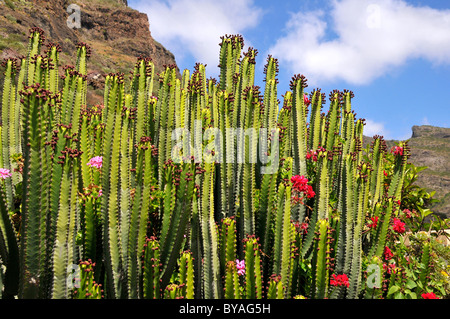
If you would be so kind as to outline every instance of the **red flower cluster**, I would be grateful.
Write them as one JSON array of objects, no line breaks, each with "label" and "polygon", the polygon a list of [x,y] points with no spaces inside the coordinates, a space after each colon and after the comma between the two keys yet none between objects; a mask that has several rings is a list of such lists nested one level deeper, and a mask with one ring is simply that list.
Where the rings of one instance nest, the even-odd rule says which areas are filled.
[{"label": "red flower cluster", "polygon": [[378,217],[379,216],[374,216],[376,217],[371,217],[371,221],[372,221],[369,225],[368,223],[368,227],[371,228],[375,229],[377,227]]},{"label": "red flower cluster", "polygon": [[424,293],[421,295],[423,299],[440,299],[432,292],[428,292],[430,293]]},{"label": "red flower cluster", "polygon": [[307,184],[308,183],[308,179],[302,175],[294,175],[296,176],[292,176],[291,181],[295,190],[299,192],[303,192],[307,197],[307,198],[311,198],[315,196],[315,192],[313,191],[312,186]]},{"label": "red flower cluster", "polygon": [[393,230],[398,233],[404,233],[405,231],[405,223],[403,223],[400,219],[394,218],[393,223]]},{"label": "red flower cluster", "polygon": [[383,252],[385,260],[389,260],[393,258],[394,256],[394,255],[390,249],[386,246],[385,245],[384,254]]},{"label": "red flower cluster", "polygon": [[318,161],[317,152],[313,150],[310,150],[306,155],[306,159],[308,160],[312,158],[313,161],[316,162]]},{"label": "red flower cluster", "polygon": [[349,285],[349,280],[346,274],[339,275],[333,274],[332,273],[332,278],[330,281],[330,285],[333,286],[346,286],[348,289]]},{"label": "red flower cluster", "polygon": [[402,156],[403,154],[403,148],[399,146],[395,146],[391,149],[391,153],[395,154],[393,155],[398,155]]},{"label": "red flower cluster", "polygon": [[310,101],[307,95],[308,94],[304,94],[304,103],[307,107],[310,103]]}]

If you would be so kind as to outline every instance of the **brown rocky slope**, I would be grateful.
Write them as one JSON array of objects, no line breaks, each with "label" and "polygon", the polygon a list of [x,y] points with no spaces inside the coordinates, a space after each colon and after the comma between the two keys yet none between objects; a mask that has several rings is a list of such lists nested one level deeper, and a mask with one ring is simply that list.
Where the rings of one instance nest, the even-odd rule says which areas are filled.
[{"label": "brown rocky slope", "polygon": [[[77,42],[85,42],[91,47],[92,53],[88,65],[88,78],[91,88],[88,92],[88,104],[101,103],[104,77],[109,72],[122,72],[127,74],[132,70],[137,57],[141,55],[151,57],[155,65],[156,71],[161,72],[163,65],[176,64],[173,54],[166,49],[152,37],[150,30],[148,16],[136,10],[129,8],[124,0],[79,0],[75,1],[55,0],[48,1],[40,0],[0,0],[0,61],[7,57],[15,57],[26,54],[28,31],[32,27],[38,27],[44,30],[46,39],[59,44],[63,50],[60,56],[60,65],[75,64],[76,58],[75,54]],[[80,9],[80,28],[70,27],[70,22],[77,21],[71,16],[74,11],[67,8],[72,4],[76,4]]]}]

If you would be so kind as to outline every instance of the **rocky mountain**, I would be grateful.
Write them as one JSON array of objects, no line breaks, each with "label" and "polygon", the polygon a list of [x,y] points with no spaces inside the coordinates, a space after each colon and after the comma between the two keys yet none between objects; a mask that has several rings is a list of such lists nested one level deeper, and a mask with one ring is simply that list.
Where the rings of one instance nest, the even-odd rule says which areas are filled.
[{"label": "rocky mountain", "polygon": [[450,128],[444,128],[425,125],[423,126],[412,126],[412,136],[409,143],[411,150],[411,157],[410,161],[417,166],[426,166],[429,168],[419,173],[418,184],[430,190],[436,190],[435,198],[442,201],[434,205],[432,209],[435,213],[443,214],[450,219]]},{"label": "rocky mountain", "polygon": [[[435,204],[431,209],[436,214],[444,218],[450,218],[450,128],[437,127],[428,125],[412,126],[412,135],[408,142],[411,149],[411,153],[410,162],[417,166],[425,166],[428,168],[420,172],[416,184],[430,192],[436,191],[434,198],[441,201]],[[387,140],[386,143],[389,150],[395,144],[396,140]],[[363,144],[369,143],[372,139],[365,136]]]},{"label": "rocky mountain", "polygon": [[174,56],[157,41],[151,35],[148,16],[127,6],[127,0],[50,0],[0,0],[0,61],[7,57],[15,57],[26,54],[28,31],[31,27],[38,27],[44,30],[46,40],[58,43],[61,47],[60,61],[61,67],[67,64],[74,65],[76,60],[76,43],[85,42],[91,47],[92,53],[88,65],[88,79],[90,87],[88,91],[88,104],[101,103],[103,96],[103,90],[104,76],[111,72],[122,72],[126,75],[132,70],[137,57],[141,55],[152,57],[157,73],[163,69],[163,65],[176,64]]}]

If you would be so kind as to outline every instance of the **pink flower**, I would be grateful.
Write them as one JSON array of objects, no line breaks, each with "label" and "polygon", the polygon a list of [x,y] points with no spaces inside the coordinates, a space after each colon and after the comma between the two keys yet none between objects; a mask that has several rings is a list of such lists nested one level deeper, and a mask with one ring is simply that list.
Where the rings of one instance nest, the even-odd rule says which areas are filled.
[{"label": "pink flower", "polygon": [[11,175],[10,170],[4,168],[0,168],[0,178],[5,179],[12,176],[12,173]]},{"label": "pink flower", "polygon": [[412,214],[410,210],[408,209],[404,209],[403,212],[404,213],[406,218],[408,218],[408,219],[412,217]]},{"label": "pink flower", "polygon": [[330,285],[335,286],[346,286],[348,289],[349,285],[349,280],[346,274],[339,275],[333,274],[332,273],[332,278],[330,281]]},{"label": "pink flower", "polygon": [[87,164],[89,166],[95,167],[97,168],[101,168],[102,166],[102,156],[97,156],[92,158],[91,158]]},{"label": "pink flower", "polygon": [[102,195],[102,189],[100,189],[98,193],[98,196],[96,197],[101,197]]},{"label": "pink flower", "polygon": [[238,275],[244,275],[245,273],[245,260],[239,261],[237,258],[236,261],[236,266],[238,271]]},{"label": "pink flower", "polygon": [[398,233],[404,233],[405,231],[405,223],[403,223],[400,219],[394,218],[393,223],[393,230]]},{"label": "pink flower", "polygon": [[430,293],[424,293],[421,295],[423,299],[440,299],[432,292],[428,292]]}]

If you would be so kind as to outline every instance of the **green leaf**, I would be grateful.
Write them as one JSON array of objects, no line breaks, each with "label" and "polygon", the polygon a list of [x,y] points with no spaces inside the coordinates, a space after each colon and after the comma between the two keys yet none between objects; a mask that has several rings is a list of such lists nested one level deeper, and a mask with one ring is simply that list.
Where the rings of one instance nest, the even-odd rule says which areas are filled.
[{"label": "green leaf", "polygon": [[406,287],[410,289],[412,289],[418,286],[417,285],[414,281],[413,281],[410,279],[408,279],[406,283]]},{"label": "green leaf", "polygon": [[395,285],[393,286],[389,289],[387,296],[388,294],[388,296],[390,295],[397,292],[398,290],[399,292],[400,287]]}]

